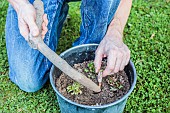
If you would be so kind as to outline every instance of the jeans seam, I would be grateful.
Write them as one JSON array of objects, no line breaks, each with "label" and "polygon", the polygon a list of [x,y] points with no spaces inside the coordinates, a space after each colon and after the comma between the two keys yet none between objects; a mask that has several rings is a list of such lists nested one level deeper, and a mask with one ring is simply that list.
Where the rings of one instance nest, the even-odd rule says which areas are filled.
[{"label": "jeans seam", "polygon": [[80,45],[85,43],[86,40],[88,35],[88,31],[89,25],[87,25],[86,21],[87,23],[86,17],[90,23],[91,21],[89,17],[87,12],[86,5],[82,7],[85,9],[83,9],[84,11],[83,15],[85,16],[83,16],[84,18],[85,25],[84,23],[85,27],[84,25],[85,30],[86,28],[85,32],[85,36],[83,40],[79,42],[81,43],[79,43]]}]

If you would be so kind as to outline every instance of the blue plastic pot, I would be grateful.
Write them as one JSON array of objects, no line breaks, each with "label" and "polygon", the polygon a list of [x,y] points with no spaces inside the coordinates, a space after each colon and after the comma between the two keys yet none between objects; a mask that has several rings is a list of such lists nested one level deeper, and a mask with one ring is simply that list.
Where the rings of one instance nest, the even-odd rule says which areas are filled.
[{"label": "blue plastic pot", "polygon": [[[127,94],[122,97],[122,98],[112,103],[104,105],[98,106],[91,106],[79,104],[72,101],[66,98],[59,92],[55,86],[55,80],[60,76],[61,72],[60,70],[53,65],[50,72],[50,81],[53,88],[56,93],[61,113],[122,113],[124,109],[125,105],[129,95],[130,95],[133,90],[135,86],[137,77],[136,75],[136,71],[133,63],[130,61],[128,65],[124,69],[128,77],[130,84],[130,89]],[[62,53],[60,56],[64,59],[72,66],[73,66],[73,64],[84,62],[82,61],[94,60],[95,54],[95,50],[96,50],[98,45],[96,44],[84,44],[86,45],[82,45],[71,48]]]}]

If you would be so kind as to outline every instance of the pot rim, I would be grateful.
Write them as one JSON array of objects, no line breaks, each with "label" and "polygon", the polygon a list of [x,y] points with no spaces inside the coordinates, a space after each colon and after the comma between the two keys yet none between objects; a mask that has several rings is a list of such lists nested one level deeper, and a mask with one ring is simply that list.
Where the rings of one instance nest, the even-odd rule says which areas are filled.
[{"label": "pot rim", "polygon": [[[80,104],[74,102],[70,100],[65,97],[59,92],[55,86],[54,79],[53,81],[52,73],[54,69],[54,65],[52,65],[52,68],[50,70],[50,82],[53,88],[57,94],[58,95],[63,99],[72,104],[80,107],[93,109],[100,108],[105,108],[115,105],[128,98],[129,94],[130,95],[134,88],[137,80],[136,70],[132,61],[130,59],[130,62],[129,62],[132,67],[134,73],[133,76],[134,74],[134,79],[130,89],[129,89],[128,93],[118,100],[117,100],[112,103],[107,104],[99,106],[92,106]],[[82,44],[84,45],[79,45],[71,48],[67,50],[60,54],[60,56],[62,56],[67,53],[67,52],[72,50],[75,49],[79,48],[80,47],[94,46],[98,46],[98,44]]]}]

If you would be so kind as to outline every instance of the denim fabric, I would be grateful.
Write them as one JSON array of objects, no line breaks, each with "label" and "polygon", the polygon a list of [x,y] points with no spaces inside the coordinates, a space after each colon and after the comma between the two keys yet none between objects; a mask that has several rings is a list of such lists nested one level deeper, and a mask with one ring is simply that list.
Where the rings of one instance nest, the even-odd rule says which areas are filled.
[{"label": "denim fabric", "polygon": [[114,15],[119,4],[120,0],[83,0],[81,4],[81,14],[82,22],[80,28],[80,36],[73,44],[73,46],[84,44],[95,43],[99,44],[100,42],[103,38],[107,30],[107,28],[113,18]]},{"label": "denim fabric", "polygon": [[[37,50],[32,49],[21,35],[19,31],[18,24],[18,18],[16,13],[12,6],[9,4],[8,12],[6,20],[6,44],[8,56],[9,68],[9,76],[12,82],[19,86],[19,88],[27,92],[34,92],[42,88],[48,79],[49,71],[52,65],[52,63],[46,58]],[[102,39],[107,31],[107,27],[111,21],[113,17],[118,5],[121,0],[83,0],[81,6],[81,11],[82,21],[80,30],[81,34],[79,38],[73,43],[73,47],[74,46],[87,43],[99,43]],[[58,41],[62,28],[62,26],[68,12],[68,4],[63,0],[42,0],[44,4],[44,8],[45,12],[48,16],[49,23],[48,26],[48,31],[45,37],[44,42],[54,51],[56,51]],[[30,3],[33,3],[33,0],[30,0]]]}]

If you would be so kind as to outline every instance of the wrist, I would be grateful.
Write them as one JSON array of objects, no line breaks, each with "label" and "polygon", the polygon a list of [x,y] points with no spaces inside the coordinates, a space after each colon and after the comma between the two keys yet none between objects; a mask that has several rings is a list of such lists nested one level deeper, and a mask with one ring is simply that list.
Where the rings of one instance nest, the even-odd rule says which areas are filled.
[{"label": "wrist", "polygon": [[113,26],[110,25],[108,28],[107,32],[105,36],[107,38],[115,40],[115,39],[121,41],[123,41],[123,32],[120,26],[117,25]]},{"label": "wrist", "polygon": [[114,17],[114,18],[110,24],[108,29],[115,30],[119,32],[121,34],[123,34],[124,27],[121,22],[119,18],[118,17]]}]

